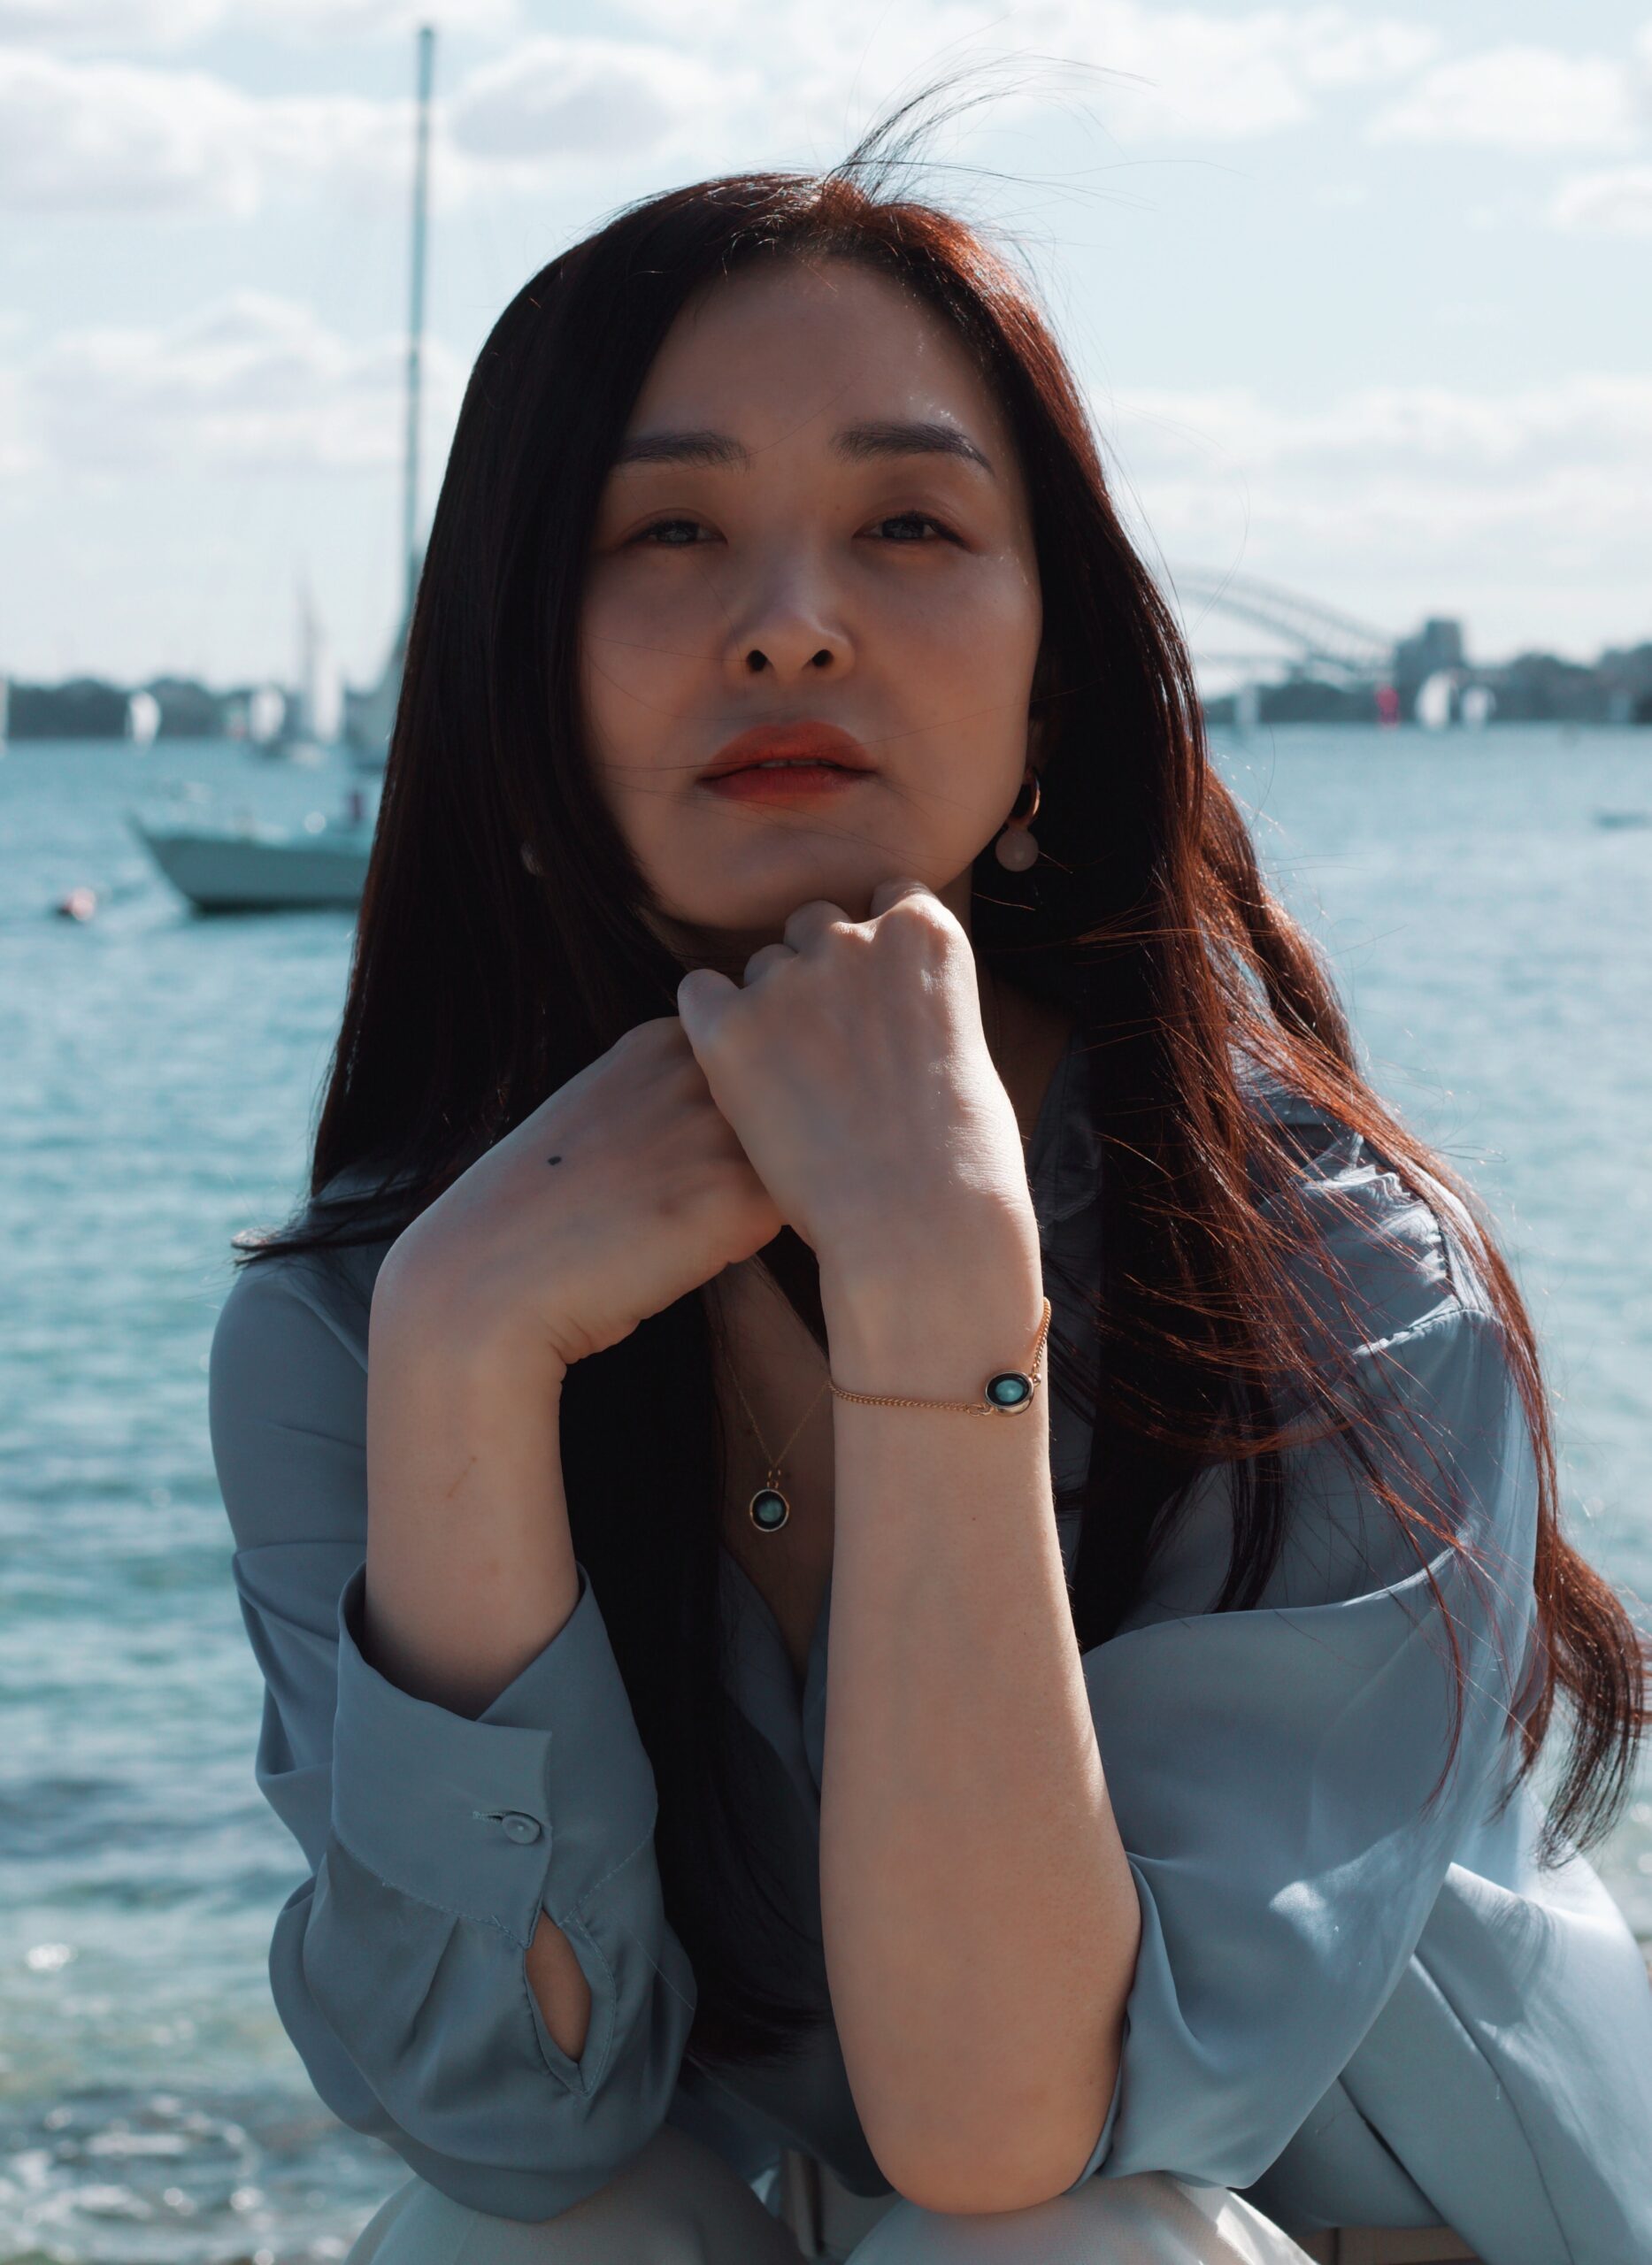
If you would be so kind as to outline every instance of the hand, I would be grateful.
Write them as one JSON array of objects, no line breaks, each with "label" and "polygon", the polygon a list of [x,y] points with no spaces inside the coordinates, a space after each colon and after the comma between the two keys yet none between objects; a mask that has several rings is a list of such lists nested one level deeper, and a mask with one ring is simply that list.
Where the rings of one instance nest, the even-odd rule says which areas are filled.
[{"label": "hand", "polygon": [[373,1295],[416,1299],[468,1358],[519,1363],[529,1375],[550,1376],[625,1338],[640,1322],[771,1241],[782,1225],[773,1202],[716,1104],[676,1016],[640,1023],[488,1149],[396,1240]]},{"label": "hand", "polygon": [[691,970],[677,988],[680,1020],[711,1093],[786,1222],[814,1248],[825,1274],[932,1263],[941,1238],[969,1238],[998,1219],[1035,1253],[1036,1236],[1018,1125],[983,1036],[974,959],[967,934],[941,900],[920,881],[881,883],[870,899],[871,917],[858,923],[825,899],[800,906],[786,922],[783,942],[764,947],[747,962],[742,987],[712,969]]}]

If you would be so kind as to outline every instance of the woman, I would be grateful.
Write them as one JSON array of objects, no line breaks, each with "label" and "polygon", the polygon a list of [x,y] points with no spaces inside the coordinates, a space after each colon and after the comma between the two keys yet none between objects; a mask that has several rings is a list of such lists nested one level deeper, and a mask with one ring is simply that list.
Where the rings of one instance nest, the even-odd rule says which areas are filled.
[{"label": "woman", "polygon": [[[1652,2002],[1633,1939],[1579,1850],[1610,1823],[1643,1722],[1644,1655],[1620,1603],[1564,1540],[1531,1326],[1471,1198],[1372,1096],[1310,948],[1263,886],[1239,812],[1206,763],[1186,651],[1116,518],[1071,376],[1020,279],[960,222],[887,194],[864,165],[711,182],[644,203],[536,275],[496,326],[467,389],[425,563],[351,980],[304,1217],[248,1250],[213,1340],[211,1422],[244,1615],[268,1687],[257,1778],[311,1865],[277,1920],[270,1969],[281,2017],[326,2101],[411,2170],[351,2253],[388,2265],[526,2259],[1150,2261],[1483,2258],[1490,2265],[1622,2265],[1651,2253]],[[1572,1719],[1548,1816],[1529,1783],[1558,1697]]]}]

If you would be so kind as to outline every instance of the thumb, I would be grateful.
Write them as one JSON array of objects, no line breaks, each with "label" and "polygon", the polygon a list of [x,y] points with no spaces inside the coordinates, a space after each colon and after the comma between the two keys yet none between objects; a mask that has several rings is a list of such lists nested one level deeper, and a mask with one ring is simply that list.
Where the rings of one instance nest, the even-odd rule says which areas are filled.
[{"label": "thumb", "polygon": [[932,896],[934,893],[923,881],[914,879],[897,879],[881,882],[875,887],[869,899],[869,916],[874,918],[909,895]]},{"label": "thumb", "polygon": [[678,985],[676,996],[678,1015],[692,1050],[700,1060],[703,1049],[715,1042],[716,1033],[731,1001],[740,997],[740,987],[727,976],[709,967],[688,971]]}]

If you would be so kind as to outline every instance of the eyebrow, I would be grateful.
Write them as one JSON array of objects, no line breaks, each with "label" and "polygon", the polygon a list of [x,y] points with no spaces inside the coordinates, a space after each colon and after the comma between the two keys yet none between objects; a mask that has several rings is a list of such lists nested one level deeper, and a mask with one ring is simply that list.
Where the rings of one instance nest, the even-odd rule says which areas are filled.
[{"label": "eyebrow", "polygon": [[[876,420],[841,428],[830,443],[834,452],[856,462],[897,456],[939,455],[972,463],[995,478],[992,464],[980,448],[959,427],[942,420]],[[751,451],[732,435],[709,430],[666,431],[642,434],[623,443],[616,457],[615,465],[653,464],[749,468],[753,461]]]}]

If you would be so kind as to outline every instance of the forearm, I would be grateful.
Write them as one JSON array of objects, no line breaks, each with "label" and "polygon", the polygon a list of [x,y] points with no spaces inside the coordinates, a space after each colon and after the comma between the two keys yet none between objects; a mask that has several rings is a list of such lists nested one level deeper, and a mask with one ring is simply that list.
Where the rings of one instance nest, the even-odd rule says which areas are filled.
[{"label": "forearm", "polygon": [[[1089,2154],[1110,2096],[1140,1929],[1135,1889],[1110,1811],[1072,1625],[1049,1489],[1046,1385],[1026,1413],[1013,1418],[834,1404],[836,1507],[821,1854],[822,1911],[833,2000],[849,2079],[870,2140],[892,2182],[927,2207],[957,2210],[1020,2207],[1064,2189]],[[995,1263],[940,1263],[849,1285],[823,1276],[834,1376],[855,1389],[949,1399],[970,1398],[990,1371],[1026,1359],[1041,1299],[1035,1241],[1010,1237]]]},{"label": "forearm", "polygon": [[368,1374],[366,1627],[375,1665],[406,1691],[457,1712],[476,1716],[562,1628],[578,1600],[578,1577],[562,1483],[559,1432],[560,1376],[543,1361],[517,1362],[484,1351],[434,1286],[386,1284],[381,1278],[372,1305]]},{"label": "forearm", "polygon": [[[367,1417],[368,1512],[363,1655],[380,1674],[413,1696],[474,1718],[564,1627],[579,1600],[579,1579],[564,1493],[559,1439],[560,1377],[541,1362],[517,1371],[505,1360],[466,1357],[465,1332],[443,1318],[439,1302],[381,1281],[371,1315]],[[590,1990],[564,1932],[542,1912],[527,1953],[527,1977],[555,2040],[576,2060],[582,2052],[591,2005]]]}]

